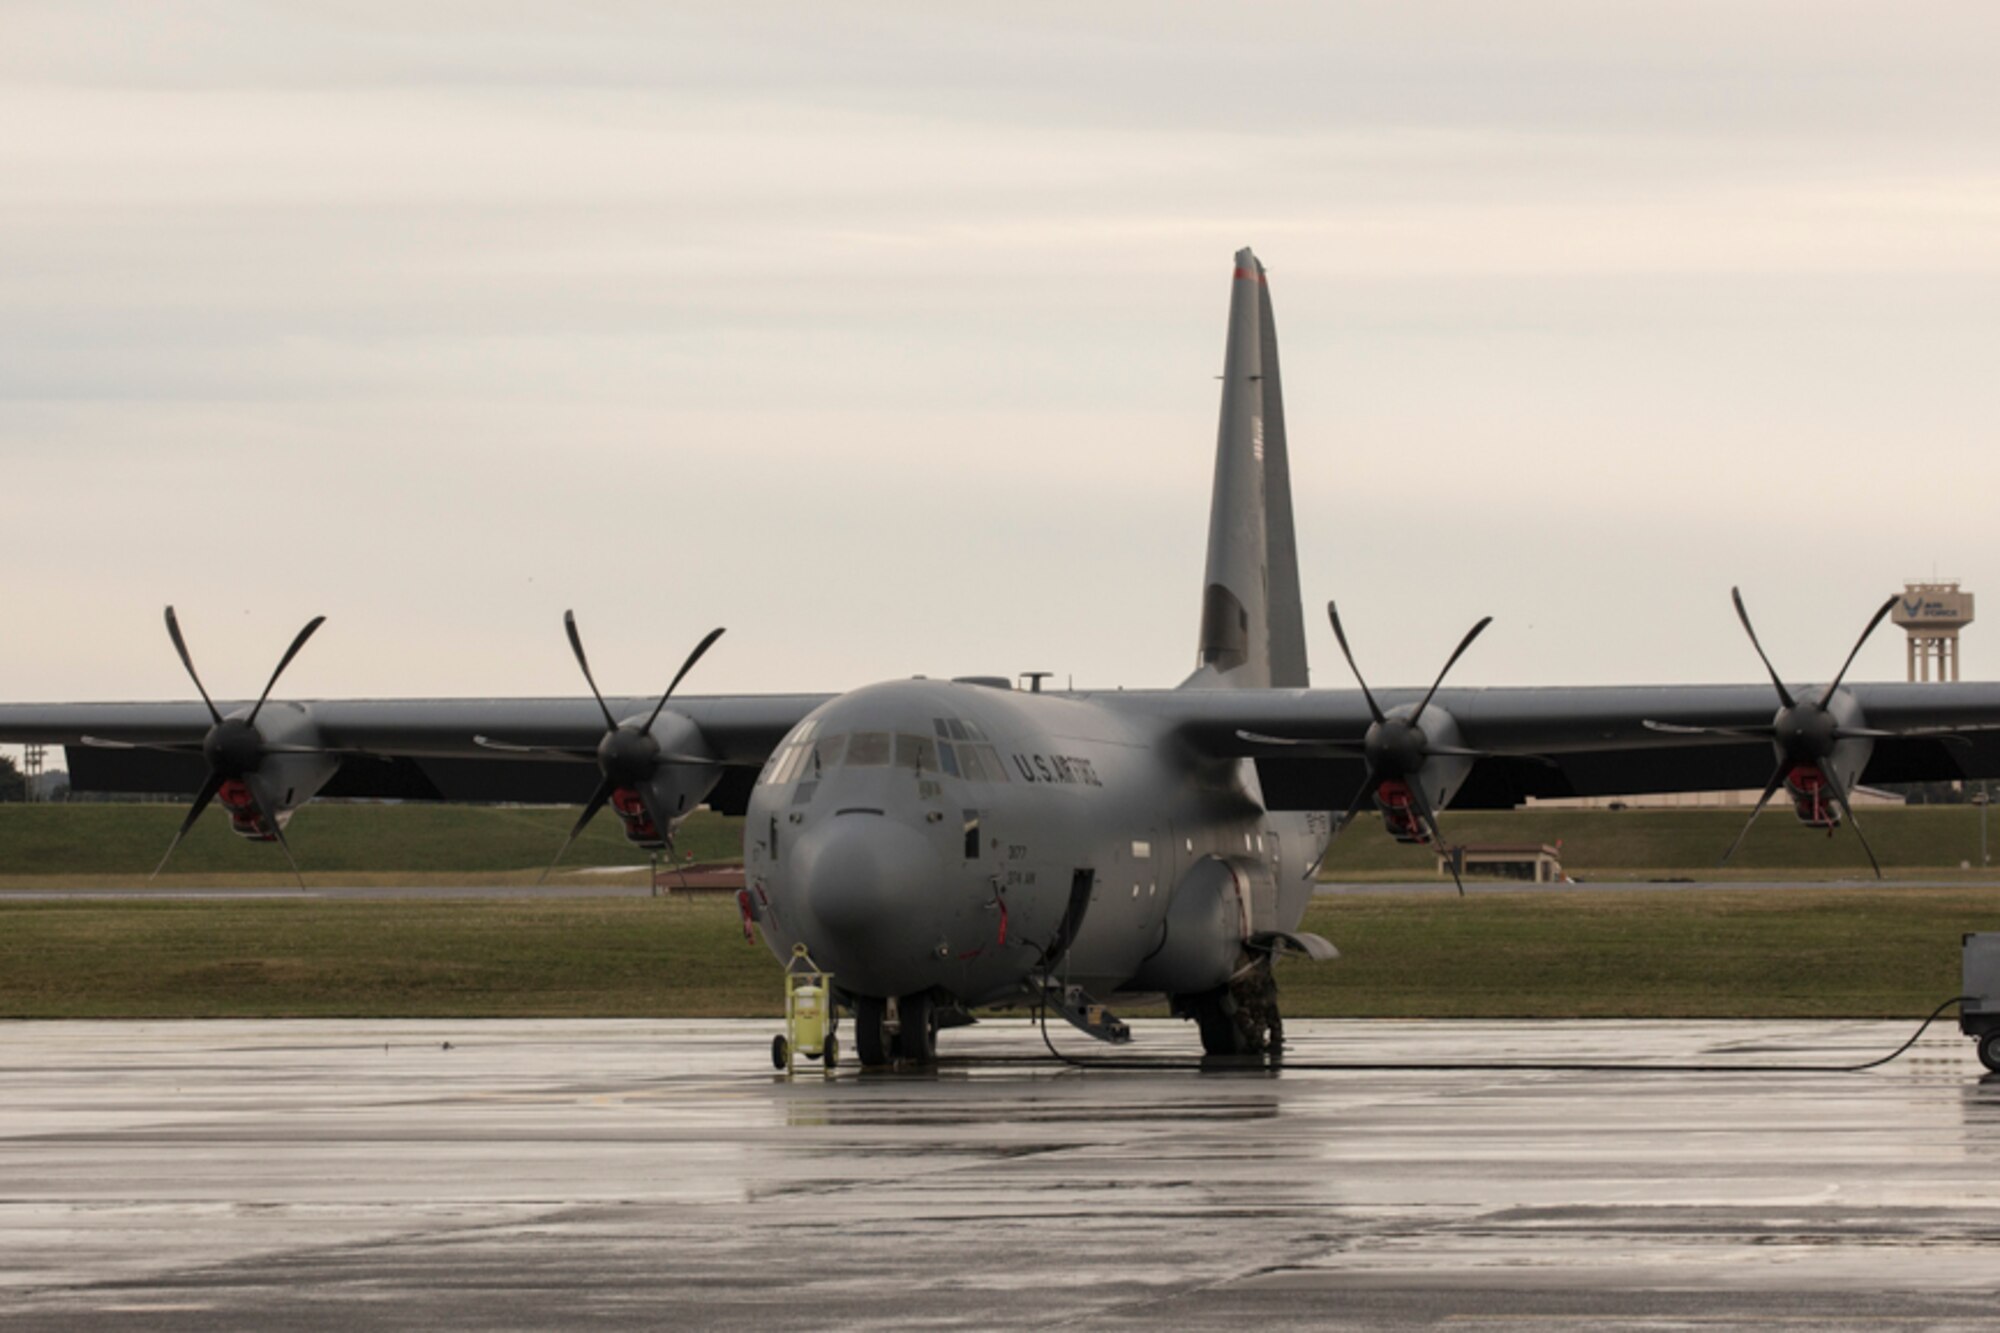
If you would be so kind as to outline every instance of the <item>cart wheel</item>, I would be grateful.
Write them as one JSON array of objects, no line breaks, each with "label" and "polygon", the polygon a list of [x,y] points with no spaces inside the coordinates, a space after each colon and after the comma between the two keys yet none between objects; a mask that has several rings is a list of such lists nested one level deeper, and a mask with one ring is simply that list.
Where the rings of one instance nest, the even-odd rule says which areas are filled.
[{"label": "cart wheel", "polygon": [[839,1055],[839,1043],[837,1037],[829,1034],[824,1040],[822,1051],[822,1059],[825,1070],[831,1071],[837,1066]]},{"label": "cart wheel", "polygon": [[1995,1029],[1986,1033],[1980,1038],[1977,1049],[1980,1061],[1988,1071],[2000,1074],[2000,1029]]},{"label": "cart wheel", "polygon": [[785,1036],[779,1035],[773,1037],[771,1051],[772,1059],[775,1069],[784,1070],[788,1068],[789,1060],[789,1044]]}]

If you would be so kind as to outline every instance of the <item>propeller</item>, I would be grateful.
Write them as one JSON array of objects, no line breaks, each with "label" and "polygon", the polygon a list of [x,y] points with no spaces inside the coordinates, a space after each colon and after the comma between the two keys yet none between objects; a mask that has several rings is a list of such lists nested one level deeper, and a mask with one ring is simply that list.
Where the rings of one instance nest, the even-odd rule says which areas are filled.
[{"label": "propeller", "polygon": [[1725,865],[1741,845],[1758,816],[1795,768],[1809,765],[1818,771],[1837,805],[1845,813],[1878,879],[1883,878],[1880,866],[1856,816],[1849,791],[1832,761],[1835,748],[1841,741],[1896,736],[1903,732],[1843,725],[1829,708],[1836,692],[1868,638],[1892,610],[1898,600],[1894,595],[1885,600],[1867,623],[1842,666],[1830,682],[1814,697],[1796,698],[1777,673],[1756,634],[1739,589],[1732,586],[1731,593],[1737,616],[1771,679],[1780,704],[1772,723],[1765,727],[1685,726],[1648,721],[1645,725],[1652,730],[1674,734],[1709,735],[1734,739],[1768,739],[1777,747],[1777,764],[1748,819],[1720,861]]},{"label": "propeller", "polygon": [[326,619],[316,615],[299,631],[279,661],[257,701],[245,717],[225,717],[216,706],[199,677],[173,607],[165,607],[165,626],[183,665],[211,716],[212,725],[199,744],[135,744],[84,738],[85,744],[114,748],[149,749],[180,753],[199,752],[207,762],[208,774],[152,877],[160,874],[183,839],[227,782],[242,782],[261,824],[272,831],[302,889],[305,882],[274,811],[266,809],[246,778],[257,771],[268,754],[326,753],[316,747],[269,742],[256,727],[257,718],[284,671]]},{"label": "propeller", "polygon": [[[1434,757],[1481,758],[1493,752],[1433,743],[1420,725],[1422,717],[1450,670],[1482,632],[1493,622],[1490,616],[1482,618],[1463,637],[1416,708],[1407,717],[1386,715],[1367,685],[1348,642],[1335,603],[1329,601],[1327,609],[1332,629],[1369,709],[1372,722],[1358,749],[1366,767],[1365,777],[1343,815],[1330,829],[1327,843],[1304,877],[1309,880],[1316,876],[1336,837],[1352,820],[1366,798],[1385,781],[1401,780],[1410,793],[1414,812],[1434,842],[1447,852],[1446,860],[1461,896],[1465,894],[1457,860],[1445,843],[1436,814],[1418,779],[1425,762]],[[1325,747],[1332,753],[1354,753],[1355,746],[1335,743]]]},{"label": "propeller", "polygon": [[524,752],[540,750],[579,757],[594,756],[602,778],[539,882],[545,881],[576,839],[620,788],[633,790],[672,851],[669,823],[653,805],[650,784],[660,768],[672,765],[705,765],[719,762],[709,757],[663,751],[651,730],[679,684],[726,630],[721,626],[709,632],[690,653],[642,724],[620,724],[611,712],[595,682],[572,610],[564,611],[564,627],[577,662],[604,719],[607,729],[593,751],[584,752],[511,745],[484,737],[474,738],[483,747]]}]

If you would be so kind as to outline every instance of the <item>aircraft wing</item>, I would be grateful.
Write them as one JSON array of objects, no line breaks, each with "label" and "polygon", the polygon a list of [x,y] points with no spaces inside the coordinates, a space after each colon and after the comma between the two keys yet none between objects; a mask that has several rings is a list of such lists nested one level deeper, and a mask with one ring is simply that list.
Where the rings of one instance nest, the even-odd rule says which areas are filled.
[{"label": "aircraft wing", "polygon": [[[596,764],[563,756],[494,750],[474,741],[481,736],[515,745],[591,751],[605,731],[603,718],[592,698],[575,699],[454,699],[272,702],[266,710],[300,711],[316,733],[316,743],[340,755],[340,768],[318,795],[419,800],[584,802],[600,780]],[[194,794],[208,771],[201,755],[125,746],[198,745],[212,724],[201,703],[0,704],[0,742],[64,744],[73,790]],[[731,768],[709,802],[722,810],[736,804],[777,742],[827,696],[819,695],[675,697],[671,710],[697,723],[711,751]],[[620,718],[650,711],[654,699],[610,699],[606,704]],[[250,706],[248,702],[216,702],[225,715]]]},{"label": "aircraft wing", "polygon": [[[1771,685],[1443,689],[1432,700],[1456,721],[1464,747],[1496,753],[1478,760],[1452,801],[1453,808],[1507,808],[1527,799],[1759,788],[1771,777],[1774,749],[1766,738],[1745,740],[1657,731],[1647,721],[1685,727],[1769,728],[1777,704]],[[1272,809],[1318,810],[1341,807],[1363,779],[1362,760],[1284,741],[1358,746],[1371,721],[1365,700],[1354,690],[1217,690],[1130,691],[1097,697],[1160,716],[1197,751],[1218,757],[1256,760],[1266,803]],[[1912,734],[1878,738],[1860,780],[1868,784],[2000,777],[2000,684],[1882,684],[1847,684],[1871,728]],[[1385,712],[1421,700],[1424,690],[1375,691]],[[1946,739],[1943,730],[1990,727]]]}]

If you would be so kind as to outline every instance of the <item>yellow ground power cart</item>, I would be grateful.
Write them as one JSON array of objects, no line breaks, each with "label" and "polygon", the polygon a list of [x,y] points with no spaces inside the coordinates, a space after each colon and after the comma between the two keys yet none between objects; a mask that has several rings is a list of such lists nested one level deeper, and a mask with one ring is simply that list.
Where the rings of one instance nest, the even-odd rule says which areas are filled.
[{"label": "yellow ground power cart", "polygon": [[803,944],[795,944],[785,969],[786,1013],[786,1033],[773,1037],[772,1058],[775,1067],[791,1075],[797,1057],[820,1059],[824,1073],[830,1076],[838,1062],[839,1048],[837,1033],[838,1017],[831,986],[832,976],[817,969]]}]

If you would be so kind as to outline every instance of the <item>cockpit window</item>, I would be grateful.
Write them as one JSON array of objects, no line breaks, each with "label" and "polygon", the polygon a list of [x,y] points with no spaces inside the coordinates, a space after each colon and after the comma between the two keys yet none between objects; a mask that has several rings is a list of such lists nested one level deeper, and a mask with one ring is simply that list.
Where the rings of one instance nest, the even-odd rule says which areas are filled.
[{"label": "cockpit window", "polygon": [[954,741],[983,741],[987,739],[976,723],[960,718],[934,718],[934,728],[938,737]]},{"label": "cockpit window", "polygon": [[986,781],[987,777],[982,760],[977,747],[968,745],[956,747],[958,763],[963,777],[969,781]]},{"label": "cockpit window", "polygon": [[900,733],[896,738],[896,767],[921,773],[934,773],[938,771],[937,747],[934,741],[928,737]]},{"label": "cockpit window", "polygon": [[800,722],[774,749],[758,779],[758,785],[781,785],[790,781],[796,776],[802,759],[819,724],[817,718]]},{"label": "cockpit window", "polygon": [[843,735],[821,738],[813,748],[813,756],[806,769],[808,775],[816,778],[825,771],[836,767],[840,764],[848,738]]},{"label": "cockpit window", "polygon": [[[995,747],[967,739],[947,740],[907,733],[862,732],[813,737],[814,726],[788,737],[772,754],[758,780],[760,785],[777,786],[818,781],[835,768],[896,766],[922,774],[941,774],[971,782],[1003,782],[1009,780]],[[935,719],[935,728],[941,737],[951,731],[968,738],[977,732],[972,724],[953,719]]]},{"label": "cockpit window", "polygon": [[892,750],[892,736],[887,732],[856,732],[848,738],[845,765],[849,767],[861,767],[884,766],[890,762]]}]

